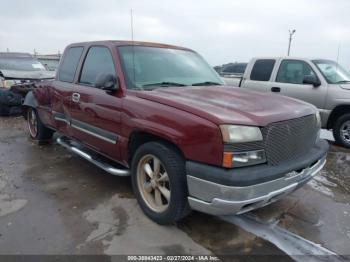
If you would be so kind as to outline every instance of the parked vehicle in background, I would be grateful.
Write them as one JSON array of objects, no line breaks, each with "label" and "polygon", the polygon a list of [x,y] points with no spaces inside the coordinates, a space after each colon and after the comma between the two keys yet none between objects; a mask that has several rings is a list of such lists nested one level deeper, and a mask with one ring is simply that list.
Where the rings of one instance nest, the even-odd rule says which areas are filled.
[{"label": "parked vehicle in background", "polygon": [[21,113],[21,102],[28,91],[31,90],[33,82],[48,79],[52,79],[55,73],[47,71],[41,63],[29,54],[25,53],[20,53],[6,52],[4,53],[0,53],[0,115],[4,116],[13,115],[17,115]]},{"label": "parked vehicle in background", "polygon": [[243,76],[244,73],[247,66],[247,63],[229,63],[231,64],[227,64],[221,69],[220,74],[221,76],[226,77],[232,77]]},{"label": "parked vehicle in background", "polygon": [[0,54],[0,88],[9,88],[15,84],[25,83],[38,80],[49,79],[54,77],[55,73],[47,71],[43,65],[36,59],[31,55],[27,53],[22,53],[4,52]]},{"label": "parked vehicle in background", "polygon": [[186,48],[153,43],[117,41],[100,41],[72,44],[66,48],[55,80],[39,82],[33,90],[27,94],[24,103],[30,138],[40,141],[51,139],[53,132],[58,131],[58,143],[112,174],[122,176],[131,175],[133,191],[144,213],[159,224],[166,224],[176,222],[188,214],[191,209],[217,215],[243,213],[273,202],[303,185],[323,168],[329,143],[319,138],[320,118],[316,108],[310,104],[285,97],[277,97],[273,95],[222,86],[223,82],[214,70],[195,52]]},{"label": "parked vehicle in background", "polygon": [[315,105],[320,111],[322,122],[322,127],[326,129],[332,130],[336,141],[340,145],[350,148],[350,73],[334,61],[323,59],[313,59],[286,57],[272,57],[268,58],[253,58],[248,65],[242,78],[231,82],[232,85],[248,89],[264,92],[272,92],[299,99]]},{"label": "parked vehicle in background", "polygon": [[219,74],[221,70],[222,66],[214,66],[213,69]]},{"label": "parked vehicle in background", "polygon": [[56,70],[58,67],[61,55],[59,54],[40,55],[37,54],[36,53],[35,57],[38,61],[42,63],[46,69],[46,70],[51,71],[56,71]]},{"label": "parked vehicle in background", "polygon": [[238,85],[240,80],[242,77],[245,71],[247,64],[248,63],[229,63],[224,65],[223,65],[219,73],[219,74],[227,85]]}]

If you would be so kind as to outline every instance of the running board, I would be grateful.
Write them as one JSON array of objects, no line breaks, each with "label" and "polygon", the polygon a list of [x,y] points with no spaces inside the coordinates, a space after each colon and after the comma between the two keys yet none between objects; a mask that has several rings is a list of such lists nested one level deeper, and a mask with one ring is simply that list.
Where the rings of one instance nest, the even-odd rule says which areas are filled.
[{"label": "running board", "polygon": [[57,138],[57,143],[74,153],[85,159],[104,170],[109,173],[113,175],[120,176],[129,176],[130,174],[129,170],[127,169],[117,168],[110,163],[111,161],[104,157],[99,155],[91,150],[87,149],[82,146],[77,142],[70,139],[64,136],[62,136]]}]

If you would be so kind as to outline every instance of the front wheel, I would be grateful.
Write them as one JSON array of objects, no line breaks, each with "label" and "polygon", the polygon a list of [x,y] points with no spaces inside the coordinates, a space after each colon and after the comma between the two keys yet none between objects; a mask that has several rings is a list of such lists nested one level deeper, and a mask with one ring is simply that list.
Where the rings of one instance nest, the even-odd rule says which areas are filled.
[{"label": "front wheel", "polygon": [[27,111],[27,125],[29,133],[29,135],[31,139],[36,140],[40,142],[44,142],[49,140],[52,138],[53,132],[53,131],[45,126],[41,121],[37,112],[34,108],[28,108]]},{"label": "front wheel", "polygon": [[345,114],[337,119],[334,125],[333,129],[333,133],[335,140],[337,144],[343,146],[347,148],[350,148],[350,114]]},{"label": "front wheel", "polygon": [[132,184],[134,192],[140,206],[144,213],[154,221],[160,224],[170,224],[178,221],[188,213],[189,209],[187,199],[187,188],[185,166],[185,162],[182,156],[173,148],[169,145],[159,142],[149,142],[139,147],[134,155],[132,163]]}]

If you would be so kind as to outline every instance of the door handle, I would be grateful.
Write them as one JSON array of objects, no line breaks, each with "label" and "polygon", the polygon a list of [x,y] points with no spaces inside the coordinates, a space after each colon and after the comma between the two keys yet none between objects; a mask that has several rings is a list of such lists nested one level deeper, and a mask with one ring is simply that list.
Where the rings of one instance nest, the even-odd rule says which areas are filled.
[{"label": "door handle", "polygon": [[72,96],[72,101],[78,103],[80,100],[80,94],[78,93],[73,93]]},{"label": "door handle", "polygon": [[280,92],[281,90],[281,88],[279,87],[272,87],[271,90],[271,92]]}]

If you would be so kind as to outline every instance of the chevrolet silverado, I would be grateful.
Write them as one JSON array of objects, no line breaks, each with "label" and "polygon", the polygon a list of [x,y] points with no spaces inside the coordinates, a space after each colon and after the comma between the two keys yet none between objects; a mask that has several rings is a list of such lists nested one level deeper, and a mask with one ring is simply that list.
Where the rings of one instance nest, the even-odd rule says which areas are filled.
[{"label": "chevrolet silverado", "polygon": [[319,138],[320,118],[316,108],[309,104],[295,99],[225,86],[217,74],[200,55],[190,49],[162,44],[127,41],[99,41],[71,44],[66,48],[54,80],[38,82],[25,98],[24,105],[30,138],[40,142],[50,140],[56,131],[57,143],[98,166],[112,175],[130,176],[134,193],[141,208],[148,217],[160,224],[174,223],[187,215],[191,209],[215,215],[240,214],[270,204],[303,185],[323,168],[329,144]]}]

